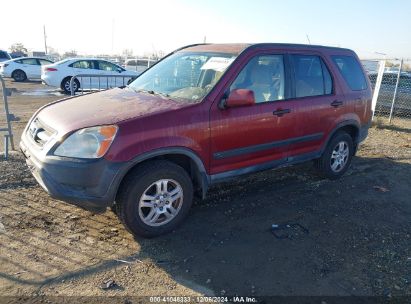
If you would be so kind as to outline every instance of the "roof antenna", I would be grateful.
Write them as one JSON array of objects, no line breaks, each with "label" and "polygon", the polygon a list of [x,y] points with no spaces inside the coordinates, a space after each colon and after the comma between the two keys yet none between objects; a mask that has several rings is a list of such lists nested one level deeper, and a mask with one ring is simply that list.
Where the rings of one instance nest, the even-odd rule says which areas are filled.
[{"label": "roof antenna", "polygon": [[308,34],[306,34],[306,38],[307,38],[309,44],[311,45],[311,44]]}]

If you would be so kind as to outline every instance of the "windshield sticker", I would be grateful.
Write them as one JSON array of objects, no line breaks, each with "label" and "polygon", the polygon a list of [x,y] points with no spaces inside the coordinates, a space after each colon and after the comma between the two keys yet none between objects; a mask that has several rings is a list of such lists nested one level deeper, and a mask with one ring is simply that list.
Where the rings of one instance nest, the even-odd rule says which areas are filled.
[{"label": "windshield sticker", "polygon": [[209,69],[214,70],[219,72],[223,72],[234,60],[235,58],[215,57],[211,57],[201,68],[201,70],[205,70]]}]

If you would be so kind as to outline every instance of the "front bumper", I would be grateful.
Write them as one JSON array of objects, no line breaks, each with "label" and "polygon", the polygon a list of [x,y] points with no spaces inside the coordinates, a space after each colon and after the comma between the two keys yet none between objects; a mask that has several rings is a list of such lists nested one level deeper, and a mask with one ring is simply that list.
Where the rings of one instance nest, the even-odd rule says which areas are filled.
[{"label": "front bumper", "polygon": [[124,164],[111,162],[104,159],[89,160],[52,156],[39,157],[34,149],[27,148],[31,145],[23,135],[20,148],[26,158],[26,162],[31,172],[37,181],[52,197],[80,207],[93,212],[102,212],[114,202],[117,190],[123,176]]}]

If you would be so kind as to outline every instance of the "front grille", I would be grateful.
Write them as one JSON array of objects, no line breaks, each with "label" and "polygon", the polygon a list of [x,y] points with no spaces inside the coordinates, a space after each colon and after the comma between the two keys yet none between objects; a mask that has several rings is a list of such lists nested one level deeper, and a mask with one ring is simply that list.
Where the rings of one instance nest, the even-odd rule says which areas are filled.
[{"label": "front grille", "polygon": [[55,131],[54,130],[43,123],[37,118],[35,118],[31,123],[27,131],[27,133],[30,139],[37,145],[41,147],[43,147],[52,137],[55,133]]}]

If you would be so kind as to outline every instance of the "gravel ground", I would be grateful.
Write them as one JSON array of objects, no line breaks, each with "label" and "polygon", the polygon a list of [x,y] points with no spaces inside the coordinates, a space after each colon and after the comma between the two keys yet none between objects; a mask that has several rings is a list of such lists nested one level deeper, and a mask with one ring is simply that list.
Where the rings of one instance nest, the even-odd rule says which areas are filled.
[{"label": "gravel ground", "polygon": [[[308,295],[325,296],[374,295],[389,296],[411,295],[411,125],[405,121],[389,127],[378,124],[370,129],[370,135],[360,148],[347,174],[339,180],[332,181],[319,178],[309,163],[290,168],[268,171],[214,187],[205,201],[196,201],[186,222],[173,233],[154,239],[134,239],[122,226],[112,212],[96,215],[50,198],[34,180],[19,153],[13,153],[8,161],[0,160],[0,296],[29,296],[60,295],[71,296],[204,295],[244,295],[255,296],[278,295]],[[12,124],[18,139],[27,120],[38,107],[59,97],[59,92],[51,91],[36,82],[21,84],[8,82],[18,90],[10,100],[11,111],[21,120]],[[281,232],[289,238],[278,239],[270,231],[271,224],[299,223]],[[104,291],[101,285],[111,279],[115,281],[114,285]],[[25,91],[39,94],[23,95]]]}]

